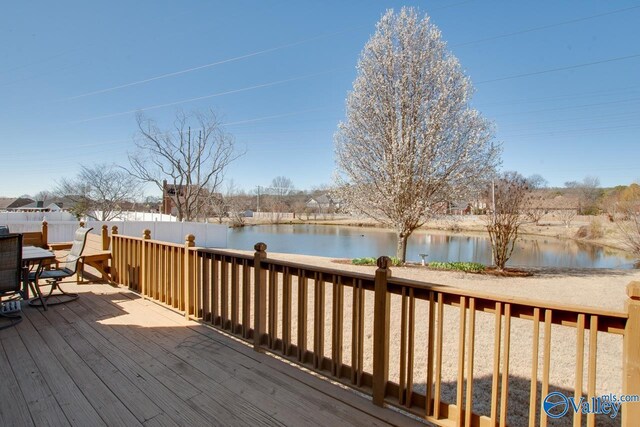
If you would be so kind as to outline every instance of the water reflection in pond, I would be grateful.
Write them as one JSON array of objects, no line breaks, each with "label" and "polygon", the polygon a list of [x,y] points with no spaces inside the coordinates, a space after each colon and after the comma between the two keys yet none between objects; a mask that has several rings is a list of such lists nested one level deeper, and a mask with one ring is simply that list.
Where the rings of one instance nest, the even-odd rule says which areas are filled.
[{"label": "water reflection in pond", "polygon": [[[393,232],[369,228],[336,226],[296,225],[261,225],[228,230],[228,247],[233,249],[252,250],[254,244],[261,241],[268,245],[268,251],[322,256],[337,258],[373,257],[395,254],[396,238]],[[623,252],[598,246],[547,237],[531,237],[527,236],[518,240],[513,254],[508,265],[519,266],[595,268],[633,268],[633,259],[626,256]],[[486,235],[450,234],[442,232],[415,231],[409,239],[407,253],[407,261],[420,261],[420,254],[428,254],[427,261],[465,261],[491,264],[491,256],[490,243]]]}]

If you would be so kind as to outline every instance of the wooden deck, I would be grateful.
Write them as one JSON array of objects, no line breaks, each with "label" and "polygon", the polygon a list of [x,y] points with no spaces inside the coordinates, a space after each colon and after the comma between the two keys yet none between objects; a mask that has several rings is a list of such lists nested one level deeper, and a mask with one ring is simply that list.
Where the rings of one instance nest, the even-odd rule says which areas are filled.
[{"label": "wooden deck", "polygon": [[418,424],[406,416],[374,406],[367,399],[267,355],[255,352],[246,345],[141,297],[125,288],[106,285],[65,283],[64,289],[81,292],[80,300],[52,307],[46,312],[30,307],[23,308],[23,323],[0,332],[0,425],[22,426],[63,425],[99,426],[212,425],[360,425],[365,426]]}]

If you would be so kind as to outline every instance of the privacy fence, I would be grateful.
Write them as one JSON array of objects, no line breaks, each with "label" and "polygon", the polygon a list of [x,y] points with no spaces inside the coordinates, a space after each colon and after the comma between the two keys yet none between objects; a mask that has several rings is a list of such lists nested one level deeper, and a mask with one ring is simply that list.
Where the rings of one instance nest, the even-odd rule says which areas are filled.
[{"label": "privacy fence", "polygon": [[[563,418],[551,419],[542,408],[545,397],[553,390],[571,397],[589,399],[609,391],[640,395],[640,281],[627,286],[628,298],[626,310],[614,311],[492,295],[392,277],[389,258],[379,257],[375,276],[269,259],[265,243],[256,244],[254,254],[197,248],[191,234],[182,245],[153,240],[148,230],[139,237],[112,235],[112,271],[115,281],[184,313],[186,317],[206,322],[253,345],[254,349],[279,355],[370,396],[375,405],[394,405],[437,425],[484,426],[525,425],[635,425],[640,418],[640,403],[625,403],[619,416],[569,411]],[[614,346],[623,346],[617,366],[611,367],[606,359],[599,361],[600,352]],[[611,376],[619,388],[611,391]]]}]

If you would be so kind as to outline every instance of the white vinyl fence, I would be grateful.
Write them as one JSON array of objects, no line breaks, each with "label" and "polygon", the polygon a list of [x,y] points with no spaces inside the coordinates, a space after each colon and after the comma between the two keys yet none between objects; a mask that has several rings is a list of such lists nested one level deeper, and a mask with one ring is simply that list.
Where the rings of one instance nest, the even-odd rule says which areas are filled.
[{"label": "white vinyl fence", "polygon": [[[113,225],[118,226],[118,234],[135,237],[141,237],[145,229],[151,230],[151,239],[182,244],[187,234],[192,234],[196,237],[195,244],[200,247],[227,248],[227,226],[223,225],[204,223],[176,222],[144,221],[111,221],[107,222],[87,221],[85,226],[93,228],[92,233],[100,234],[103,223],[107,225],[110,234]],[[67,242],[73,240],[74,231],[79,227],[79,221],[49,221],[47,215],[48,231],[48,242]],[[0,225],[8,225],[11,232],[15,233],[40,231],[42,226],[41,220],[25,221],[3,221],[0,216]]]}]

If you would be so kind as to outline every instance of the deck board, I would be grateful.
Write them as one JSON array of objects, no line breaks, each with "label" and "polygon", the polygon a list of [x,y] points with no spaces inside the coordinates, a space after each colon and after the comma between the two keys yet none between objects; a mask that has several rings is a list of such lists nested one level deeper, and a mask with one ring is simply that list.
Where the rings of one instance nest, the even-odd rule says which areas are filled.
[{"label": "deck board", "polygon": [[102,381],[85,361],[80,357],[60,334],[58,330],[49,323],[48,318],[36,311],[29,311],[29,320],[38,331],[44,342],[62,365],[72,380],[76,383],[87,399],[96,410],[109,425],[114,427],[141,426],[139,421]]},{"label": "deck board", "polygon": [[126,289],[104,285],[66,283],[65,289],[80,292],[81,298],[68,304],[50,307],[46,312],[30,307],[23,308],[24,321],[15,327],[0,332],[0,374],[4,381],[0,396],[5,401],[19,396],[15,406],[0,409],[0,425],[138,425],[153,426],[194,425],[351,425],[370,426],[396,424],[412,425],[412,420],[389,410],[375,407],[364,398],[312,376],[270,356],[255,352],[248,346],[150,301]]},{"label": "deck board", "polygon": [[107,425],[101,418],[60,362],[29,321],[23,321],[24,325],[20,334],[23,342],[40,372],[70,424],[76,426],[103,426]]}]

